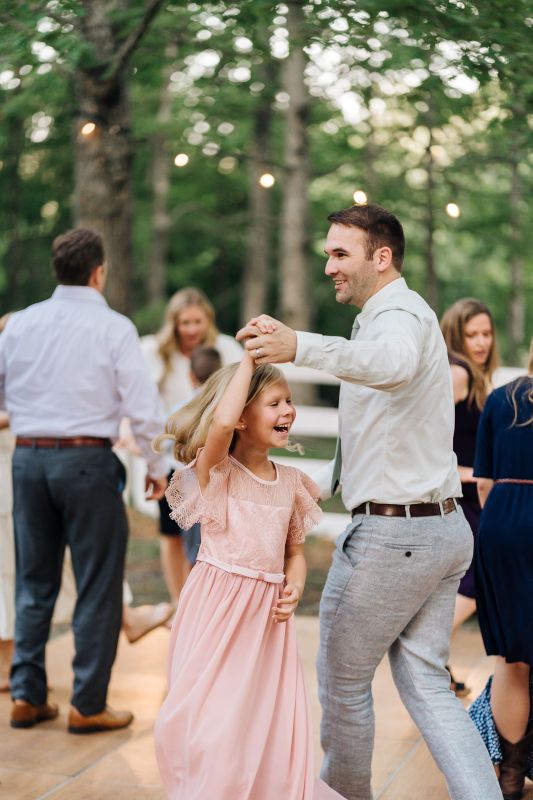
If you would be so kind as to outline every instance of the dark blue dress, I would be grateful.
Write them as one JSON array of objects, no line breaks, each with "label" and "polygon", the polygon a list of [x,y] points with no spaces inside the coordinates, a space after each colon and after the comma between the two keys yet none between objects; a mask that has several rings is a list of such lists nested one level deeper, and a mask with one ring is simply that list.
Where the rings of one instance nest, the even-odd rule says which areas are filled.
[{"label": "dark blue dress", "polygon": [[[522,661],[533,666],[533,484],[495,483],[489,495],[481,516],[475,559],[477,605],[479,622],[487,654],[504,656],[508,662]],[[533,480],[533,424],[519,426],[533,416],[533,403],[527,398],[533,387],[533,378],[524,378],[497,389],[487,399],[478,428],[474,473],[478,477],[490,478],[496,481],[504,479]],[[513,409],[509,397],[511,389],[518,384],[518,424],[513,425]]]}]

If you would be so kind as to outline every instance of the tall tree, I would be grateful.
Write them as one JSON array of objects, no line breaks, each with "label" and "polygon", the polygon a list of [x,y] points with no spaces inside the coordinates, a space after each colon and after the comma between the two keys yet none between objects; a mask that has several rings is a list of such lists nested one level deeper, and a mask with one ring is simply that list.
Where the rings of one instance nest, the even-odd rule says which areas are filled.
[{"label": "tall tree", "polygon": [[167,45],[165,54],[169,60],[163,68],[163,84],[160,91],[159,106],[156,119],[158,127],[152,138],[152,215],[150,261],[147,279],[147,299],[150,304],[161,304],[166,298],[166,275],[171,219],[168,206],[168,201],[170,186],[171,158],[168,149],[168,127],[171,120],[173,99],[170,77],[177,67],[176,63],[178,48],[174,41]]},{"label": "tall tree", "polygon": [[[281,316],[284,322],[293,328],[306,331],[311,328],[313,313],[311,285],[309,235],[309,178],[310,172],[308,131],[309,109],[309,97],[304,77],[307,60],[304,50],[305,42],[305,19],[302,0],[289,0],[287,18],[290,51],[282,71],[282,87],[289,97],[285,120],[283,201],[280,224],[280,239],[279,284],[282,290],[279,299]],[[300,386],[297,399],[301,402],[311,401],[314,393],[310,385]]]},{"label": "tall tree", "polygon": [[[128,101],[127,80],[130,60],[154,16],[163,4],[163,0],[152,0],[139,9],[124,0],[119,4],[114,0],[83,0],[84,15],[77,17],[75,24],[82,51],[88,53],[73,74],[79,116],[75,133],[75,224],[92,227],[101,232],[105,240],[109,271],[108,294],[111,304],[117,309],[126,313],[130,310],[130,280],[132,264],[132,164],[134,155]],[[133,28],[128,20],[136,17],[136,23]]]},{"label": "tall tree", "polygon": [[263,53],[262,61],[257,71],[257,76],[265,88],[257,99],[252,114],[252,133],[248,158],[248,223],[246,257],[243,274],[241,319],[243,324],[266,308],[268,301],[268,291],[271,273],[273,224],[272,215],[272,193],[270,187],[261,185],[261,175],[272,173],[273,153],[273,145],[272,141],[274,116],[273,100],[277,85],[278,69],[268,49],[267,31],[264,27],[258,34]]},{"label": "tall tree", "polygon": [[289,33],[290,53],[284,64],[282,72],[282,87],[289,98],[285,121],[283,171],[283,203],[281,215],[280,258],[280,285],[283,290],[279,299],[282,316],[286,323],[292,327],[307,329],[310,325],[312,313],[309,289],[308,254],[308,223],[309,149],[308,136],[309,98],[304,79],[306,60],[302,41],[304,26],[303,3],[299,0],[291,0],[288,4],[287,27]]},{"label": "tall tree", "polygon": [[[132,256],[132,163],[134,154],[127,87],[131,59],[153,19],[165,0],[80,0],[58,0],[53,4],[30,3],[19,9],[17,4],[2,4],[0,19],[10,24],[14,32],[13,45],[31,52],[34,42],[38,37],[52,46],[59,55],[52,67],[72,84],[76,105],[74,128],[74,222],[78,225],[87,225],[101,232],[105,241],[109,271],[108,294],[111,304],[123,312],[129,311],[129,292]],[[49,32],[39,36],[38,31],[44,27]]]}]

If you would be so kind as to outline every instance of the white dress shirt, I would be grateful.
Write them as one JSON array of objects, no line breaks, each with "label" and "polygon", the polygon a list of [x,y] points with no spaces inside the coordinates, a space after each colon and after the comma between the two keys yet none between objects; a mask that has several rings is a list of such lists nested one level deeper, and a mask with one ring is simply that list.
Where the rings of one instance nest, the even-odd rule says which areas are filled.
[{"label": "white dress shirt", "polygon": [[[453,451],[454,407],[451,380],[446,348],[435,314],[422,297],[408,288],[404,279],[399,277],[368,299],[358,317],[360,328],[355,341],[298,331],[295,365],[312,367],[332,373],[341,379],[339,406],[339,430],[342,452],[342,498],[347,509],[352,509],[364,502],[407,504],[419,502],[434,502],[461,495],[456,457]],[[322,488],[326,484],[334,466],[332,461],[321,480]]]},{"label": "white dress shirt", "polygon": [[[170,414],[172,408],[178,404],[189,400],[195,388],[191,382],[190,373],[190,359],[178,350],[172,354],[170,362],[170,369],[162,385],[161,381],[164,373],[164,363],[159,352],[159,344],[155,335],[148,335],[141,338],[141,349],[151,375],[160,388],[161,395],[166,413]],[[242,357],[242,347],[231,337],[223,334],[219,334],[214,346],[220,354],[223,365],[240,361]]]},{"label": "white dress shirt", "polygon": [[9,411],[12,431],[18,436],[53,437],[88,436],[117,439],[121,417],[129,417],[134,435],[148,463],[148,473],[155,479],[168,473],[167,459],[154,453],[151,448],[151,440],[163,431],[164,420],[156,386],[149,374],[141,354],[137,332],[131,321],[109,308],[103,296],[92,287],[58,285],[51,298],[13,315],[0,338],[0,405]]}]

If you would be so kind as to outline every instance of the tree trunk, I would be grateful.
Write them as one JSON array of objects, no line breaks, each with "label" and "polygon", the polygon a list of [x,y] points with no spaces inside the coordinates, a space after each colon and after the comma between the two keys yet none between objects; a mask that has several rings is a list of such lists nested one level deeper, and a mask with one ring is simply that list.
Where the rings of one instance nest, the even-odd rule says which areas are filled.
[{"label": "tree trunk", "polygon": [[280,306],[284,322],[292,327],[307,329],[311,323],[310,286],[308,264],[308,205],[309,159],[307,128],[309,101],[304,81],[305,57],[301,42],[303,15],[301,1],[293,0],[288,3],[287,27],[289,31],[290,55],[286,60],[282,74],[283,89],[290,97],[289,107],[286,115],[284,161],[284,193],[281,226],[280,284],[281,288]]},{"label": "tree trunk", "polygon": [[249,203],[246,260],[243,273],[241,319],[244,326],[250,318],[267,310],[271,262],[272,217],[271,213],[272,201],[272,189],[261,187],[259,180],[262,174],[271,171],[271,132],[273,119],[272,96],[272,88],[275,84],[276,70],[269,57],[265,56],[268,60],[263,66],[261,79],[265,86],[264,92],[261,96],[254,114],[254,129],[248,168],[248,191]]},{"label": "tree trunk", "polygon": [[427,158],[426,169],[427,173],[426,194],[426,231],[425,254],[425,298],[428,303],[437,314],[439,313],[440,295],[436,268],[434,236],[435,232],[434,191],[435,187],[434,178],[434,165],[431,147],[433,142],[432,137],[432,131],[430,127],[429,132],[429,143],[427,149]]},{"label": "tree trunk", "polygon": [[161,90],[157,121],[160,129],[152,138],[152,192],[153,196],[152,211],[151,244],[149,254],[149,270],[147,278],[148,301],[152,304],[162,303],[166,297],[166,272],[168,252],[169,235],[171,220],[168,209],[168,199],[170,188],[171,158],[168,151],[166,130],[171,120],[173,94],[170,90],[170,76],[176,69],[177,45],[173,43],[167,46],[165,54],[170,63],[163,69],[163,86]]},{"label": "tree trunk", "polygon": [[519,364],[520,354],[520,349],[524,341],[525,333],[524,271],[524,261],[521,251],[520,243],[521,238],[520,231],[520,207],[522,200],[522,189],[520,179],[518,161],[513,161],[511,169],[510,214],[510,292],[507,317],[508,321],[508,356],[510,364]]},{"label": "tree trunk", "polygon": [[[304,80],[306,58],[303,49],[304,14],[301,0],[290,0],[288,4],[287,26],[289,33],[290,53],[285,62],[282,74],[282,88],[290,97],[289,106],[286,116],[284,154],[284,193],[281,223],[280,248],[280,280],[281,294],[279,300],[282,321],[297,330],[309,330],[311,326],[313,307],[308,234],[308,220],[309,150],[307,132],[307,125],[309,113],[309,100]],[[312,402],[315,395],[314,386],[300,385],[298,393],[298,402]]]},{"label": "tree trunk", "polygon": [[[131,135],[126,81],[129,59],[163,0],[148,0],[143,17],[136,30],[126,36],[116,21],[117,13],[127,11],[126,0],[83,0],[84,14],[80,19],[80,42],[92,55],[90,64],[84,61],[76,71],[74,78],[79,117],[75,124],[75,192],[74,211],[76,224],[93,228],[104,236],[108,269],[107,294],[111,306],[124,313],[130,313],[130,287],[132,268],[132,178],[131,173],[134,151]],[[82,133],[85,123],[94,123],[94,130]]]},{"label": "tree trunk", "polygon": [[[76,124],[75,171],[75,225],[90,227],[98,231],[104,238],[108,270],[107,293],[110,305],[126,315],[130,310],[130,286],[132,259],[132,201],[131,170],[134,152],[131,138],[124,75],[119,75],[113,85],[104,87],[85,72],[77,76],[77,96],[80,112],[80,119]],[[91,135],[83,135],[80,128],[88,121],[93,121],[97,127]]]},{"label": "tree trunk", "polygon": [[6,251],[4,260],[6,269],[7,283],[4,308],[3,312],[16,310],[23,301],[20,289],[26,271],[24,267],[25,262],[21,237],[21,225],[23,218],[21,207],[21,180],[19,171],[20,159],[24,142],[20,134],[22,120],[17,116],[9,115],[5,122],[6,151],[7,155],[4,167],[4,185],[9,188],[9,198],[5,198],[6,230]]}]

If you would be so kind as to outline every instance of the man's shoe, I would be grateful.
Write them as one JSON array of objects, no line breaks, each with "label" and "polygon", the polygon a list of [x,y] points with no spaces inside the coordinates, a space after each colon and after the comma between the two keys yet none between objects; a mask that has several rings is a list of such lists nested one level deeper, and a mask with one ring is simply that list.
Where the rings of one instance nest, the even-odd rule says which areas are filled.
[{"label": "man's shoe", "polygon": [[450,676],[450,688],[455,694],[458,698],[466,697],[471,691],[470,687],[466,686],[464,682],[458,681],[455,678],[448,664],[446,668]]},{"label": "man's shoe", "polygon": [[29,728],[40,722],[56,719],[59,713],[58,705],[46,703],[40,706],[35,706],[24,700],[16,699],[12,704],[10,724],[12,728]]},{"label": "man's shoe", "polygon": [[128,711],[115,711],[108,707],[98,714],[92,715],[82,715],[76,708],[72,706],[69,714],[68,723],[68,732],[76,734],[88,734],[97,732],[117,730],[129,726],[133,719],[133,714]]}]

